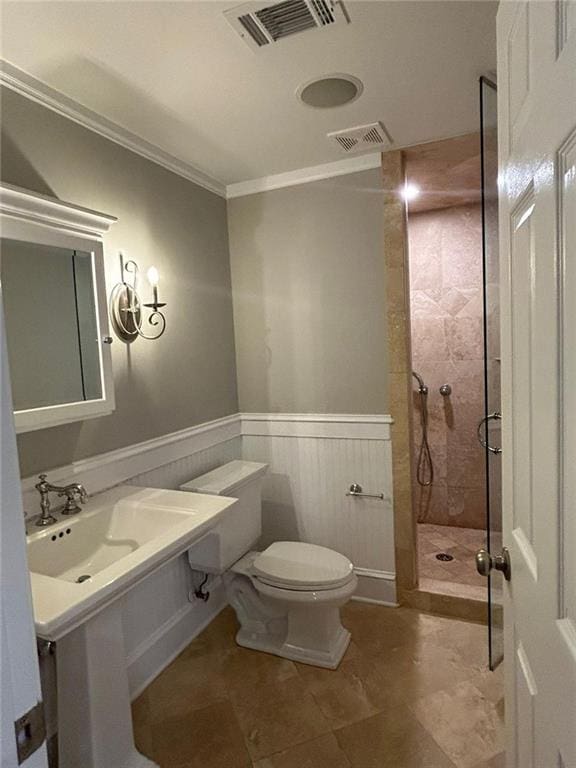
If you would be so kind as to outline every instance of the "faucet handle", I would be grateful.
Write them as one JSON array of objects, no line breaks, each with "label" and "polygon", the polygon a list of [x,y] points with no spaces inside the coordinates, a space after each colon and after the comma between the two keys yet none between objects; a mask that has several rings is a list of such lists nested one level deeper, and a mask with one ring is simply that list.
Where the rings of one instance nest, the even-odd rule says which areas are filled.
[{"label": "faucet handle", "polygon": [[77,496],[82,504],[87,501],[87,493],[83,486],[79,485],[75,485],[73,486],[67,487],[58,493],[58,496],[66,496],[66,502],[62,512],[63,515],[68,515],[77,513],[81,511],[81,509],[77,502]]},{"label": "faucet handle", "polygon": [[45,492],[48,490],[46,486],[48,485],[47,480],[47,475],[45,474],[40,474],[38,477],[40,482],[38,482],[35,486],[35,487],[40,493]]}]

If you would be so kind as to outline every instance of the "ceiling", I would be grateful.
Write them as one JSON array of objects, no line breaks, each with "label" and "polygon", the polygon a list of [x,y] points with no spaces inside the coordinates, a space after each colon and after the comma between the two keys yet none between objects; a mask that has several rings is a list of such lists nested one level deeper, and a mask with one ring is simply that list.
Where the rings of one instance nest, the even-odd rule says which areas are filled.
[{"label": "ceiling", "polygon": [[409,212],[413,213],[475,203],[481,201],[481,157],[480,134],[477,132],[455,138],[411,147],[405,151],[405,170],[407,182],[416,185],[421,192],[415,200],[409,202]]},{"label": "ceiling", "polygon": [[[326,139],[326,133],[381,120],[397,148],[477,131],[478,125],[478,77],[495,69],[495,2],[449,0],[346,1],[351,23],[301,33],[254,53],[224,19],[223,11],[239,4],[234,2],[148,2],[137,0],[126,2],[2,2],[1,57],[71,98],[226,185],[339,160],[346,156]],[[365,90],[356,102],[337,108],[320,110],[304,106],[295,97],[296,88],[316,76],[345,72],[361,79]]]}]

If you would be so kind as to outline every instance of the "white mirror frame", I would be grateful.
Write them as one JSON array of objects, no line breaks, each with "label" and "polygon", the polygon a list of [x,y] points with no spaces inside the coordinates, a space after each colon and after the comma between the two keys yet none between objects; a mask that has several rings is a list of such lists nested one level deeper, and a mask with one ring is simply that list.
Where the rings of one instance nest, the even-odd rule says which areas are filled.
[{"label": "white mirror frame", "polygon": [[117,219],[113,217],[28,191],[11,185],[0,184],[0,236],[4,238],[82,251],[92,253],[92,269],[98,329],[101,384],[102,398],[43,407],[14,412],[16,432],[21,433],[111,414],[114,410],[115,403],[105,281],[102,237]]}]

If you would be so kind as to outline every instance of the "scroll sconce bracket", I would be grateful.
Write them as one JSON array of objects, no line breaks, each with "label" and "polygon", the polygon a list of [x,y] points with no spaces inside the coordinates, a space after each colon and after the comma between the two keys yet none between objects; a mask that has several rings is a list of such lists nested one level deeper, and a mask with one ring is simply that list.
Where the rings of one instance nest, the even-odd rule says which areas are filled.
[{"label": "scroll sconce bracket", "polygon": [[[153,302],[142,304],[137,287],[139,269],[137,263],[132,260],[125,261],[121,252],[120,254],[121,282],[117,283],[111,291],[109,305],[111,321],[116,334],[123,342],[130,343],[139,337],[149,340],[155,340],[162,336],[166,328],[166,318],[161,310],[167,304],[158,302],[158,292],[157,285],[153,285]],[[143,332],[143,309],[150,309],[147,319],[147,323],[153,328],[150,333]]]}]

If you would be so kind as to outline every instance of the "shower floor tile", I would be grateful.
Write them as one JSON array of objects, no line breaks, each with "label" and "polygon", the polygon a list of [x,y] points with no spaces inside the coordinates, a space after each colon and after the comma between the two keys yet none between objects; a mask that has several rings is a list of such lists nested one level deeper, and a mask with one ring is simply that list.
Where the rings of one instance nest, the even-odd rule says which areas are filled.
[{"label": "shower floor tile", "polygon": [[[486,544],[486,534],[485,530],[420,523],[417,526],[419,581],[420,589],[479,600],[486,600],[486,579],[477,573],[475,562],[475,555],[478,549],[484,548]],[[451,556],[452,560],[442,560],[437,558],[438,553]]]},{"label": "shower floor tile", "polygon": [[237,625],[233,611],[228,607],[156,679],[133,704],[134,729],[138,748],[162,768],[425,768],[502,768],[503,712],[502,671],[487,672],[486,626],[428,614],[407,608],[391,608],[352,601],[343,610],[343,621],[354,639],[338,670],[324,670],[241,648],[234,643]]}]

